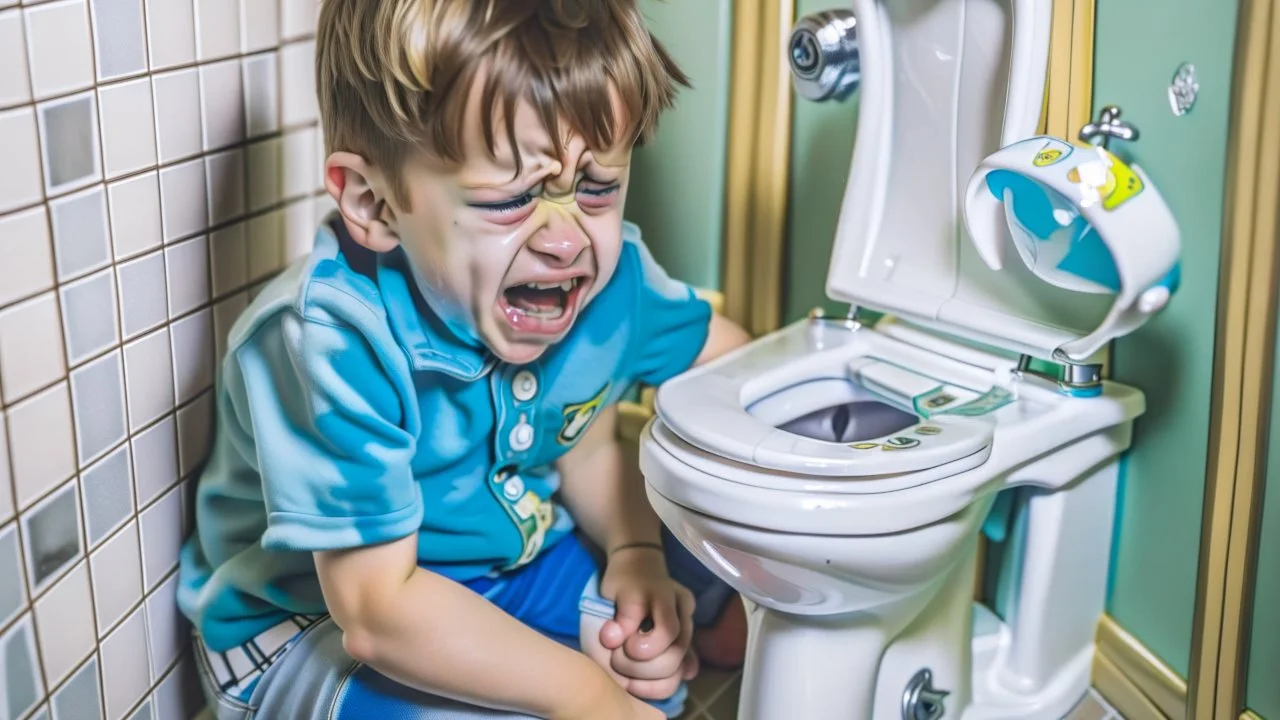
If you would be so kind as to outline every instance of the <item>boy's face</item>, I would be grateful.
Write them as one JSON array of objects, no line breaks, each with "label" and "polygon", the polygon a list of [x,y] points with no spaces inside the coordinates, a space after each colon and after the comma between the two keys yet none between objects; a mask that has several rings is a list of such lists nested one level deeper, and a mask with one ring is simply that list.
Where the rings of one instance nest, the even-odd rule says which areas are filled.
[{"label": "boy's face", "polygon": [[[614,150],[591,150],[576,133],[562,138],[563,153],[556,155],[553,142],[531,106],[519,104],[514,122],[517,148],[510,147],[502,122],[495,122],[496,158],[486,151],[479,118],[478,94],[473,92],[464,133],[464,164],[444,170],[423,157],[407,161],[404,170],[412,210],[406,211],[388,197],[390,211],[383,214],[436,297],[429,298],[434,310],[453,322],[466,324],[499,358],[511,363],[529,363],[565,336],[587,303],[606,285],[616,267],[620,252],[623,211],[630,166],[631,143]],[[515,153],[522,161],[521,173],[516,177]]]}]

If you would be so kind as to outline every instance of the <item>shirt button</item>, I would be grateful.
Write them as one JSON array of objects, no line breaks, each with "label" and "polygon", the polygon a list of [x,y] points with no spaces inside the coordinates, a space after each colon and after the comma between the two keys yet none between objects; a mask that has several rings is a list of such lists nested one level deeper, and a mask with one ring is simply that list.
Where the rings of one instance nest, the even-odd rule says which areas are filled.
[{"label": "shirt button", "polygon": [[522,417],[521,422],[511,431],[510,438],[510,444],[513,449],[518,452],[522,452],[529,449],[533,445],[534,435],[534,428],[529,424]]},{"label": "shirt button", "polygon": [[524,493],[524,486],[522,480],[518,477],[512,477],[504,482],[502,490],[504,497],[510,501],[514,501],[520,498]]},{"label": "shirt button", "polygon": [[516,400],[520,402],[527,402],[533,399],[536,395],[538,390],[536,377],[530,372],[526,370],[522,370],[515,375],[512,385],[512,392]]}]

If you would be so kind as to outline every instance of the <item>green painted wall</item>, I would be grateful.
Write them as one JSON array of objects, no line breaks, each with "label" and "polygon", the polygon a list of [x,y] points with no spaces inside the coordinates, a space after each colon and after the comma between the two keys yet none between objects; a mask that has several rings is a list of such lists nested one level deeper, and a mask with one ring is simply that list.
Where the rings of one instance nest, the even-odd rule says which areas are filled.
[{"label": "green painted wall", "polygon": [[1246,705],[1263,718],[1280,720],[1280,685],[1275,680],[1280,661],[1280,365],[1273,369],[1272,415],[1270,422],[1261,536],[1259,546],[1246,690]]},{"label": "green painted wall", "polygon": [[[1142,2],[1098,2],[1097,13],[1094,105],[1117,104],[1142,134],[1138,142],[1119,147],[1148,172],[1177,217],[1182,234],[1182,287],[1170,306],[1149,325],[1115,344],[1113,377],[1146,391],[1148,411],[1137,423],[1134,450],[1129,454],[1123,475],[1109,613],[1184,678],[1189,668],[1207,453],[1217,295],[1236,3],[1222,0],[1146,0]],[[1179,63],[1190,61],[1196,66],[1201,90],[1197,103],[1187,116],[1174,117],[1167,99],[1167,87]]]},{"label": "green painted wall", "polygon": [[653,33],[669,50],[691,80],[692,89],[682,89],[674,108],[662,117],[654,142],[635,152],[626,216],[641,226],[647,245],[671,275],[700,287],[720,289],[730,61],[731,0],[642,0],[641,4]]},{"label": "green painted wall", "polygon": [[[810,102],[793,93],[793,114],[783,318],[784,324],[802,317],[813,307],[822,306],[830,313],[844,313],[847,307],[828,301],[825,292],[825,283],[833,239],[851,157],[856,125],[858,95],[840,103],[832,101],[821,103]],[[829,0],[797,0],[797,17],[830,8],[837,4]]]}]

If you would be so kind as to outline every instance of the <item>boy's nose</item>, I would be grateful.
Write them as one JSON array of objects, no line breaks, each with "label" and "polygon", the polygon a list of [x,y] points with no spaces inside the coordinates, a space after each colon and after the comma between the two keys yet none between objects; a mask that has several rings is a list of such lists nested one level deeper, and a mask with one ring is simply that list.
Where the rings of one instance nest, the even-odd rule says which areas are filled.
[{"label": "boy's nose", "polygon": [[526,244],[529,248],[543,257],[549,264],[559,267],[567,267],[572,265],[590,243],[582,230],[559,213],[552,213],[553,216],[546,225],[536,231]]}]

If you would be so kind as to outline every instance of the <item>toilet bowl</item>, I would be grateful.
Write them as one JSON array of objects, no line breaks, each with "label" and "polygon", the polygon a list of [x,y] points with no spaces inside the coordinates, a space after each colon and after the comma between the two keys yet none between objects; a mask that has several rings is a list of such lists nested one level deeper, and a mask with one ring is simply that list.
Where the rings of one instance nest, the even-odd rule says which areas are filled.
[{"label": "toilet bowl", "polygon": [[[802,95],[817,98],[860,92],[856,144],[828,273],[828,296],[885,315],[874,325],[813,315],[671,380],[656,392],[656,415],[642,433],[640,459],[649,501],[677,539],[747,600],[751,631],[738,715],[749,720],[853,718],[868,720],[1060,720],[1088,689],[1094,630],[1105,603],[1119,457],[1131,444],[1133,424],[1146,407],[1142,391],[1102,379],[1099,356],[1110,340],[1132,331],[1165,306],[1177,288],[1178,225],[1149,177],[1108,150],[1034,135],[1047,51],[1047,4],[1030,0],[855,0],[852,10],[803,19],[793,36],[792,63]],[[1001,602],[974,602],[978,543],[983,530],[1008,539],[1009,551],[987,571],[1001,574]],[[1062,366],[1056,376],[1033,369],[1035,359]]]}]

